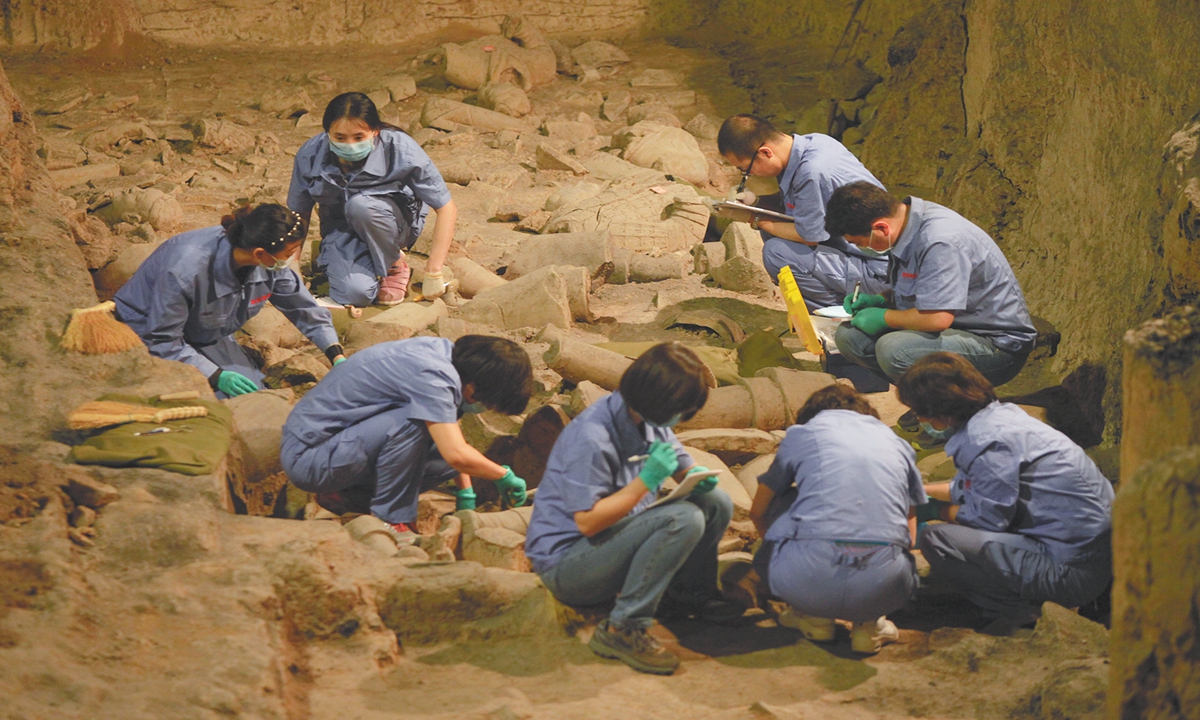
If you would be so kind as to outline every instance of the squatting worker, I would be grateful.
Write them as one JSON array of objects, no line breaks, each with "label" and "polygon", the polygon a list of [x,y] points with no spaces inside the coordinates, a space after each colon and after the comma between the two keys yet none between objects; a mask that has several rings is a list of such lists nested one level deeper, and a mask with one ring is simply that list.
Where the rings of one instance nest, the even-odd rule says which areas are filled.
[{"label": "squatting worker", "polygon": [[692,351],[676,342],[656,345],[636,360],[622,376],[618,390],[590,406],[566,427],[550,452],[527,533],[525,549],[534,569],[557,599],[566,604],[585,606],[616,600],[612,612],[598,627],[588,645],[600,656],[621,660],[642,673],[671,674],[681,661],[648,633],[654,618],[691,616],[708,621],[727,621],[741,616],[744,608],[721,597],[717,588],[717,547],[732,516],[732,502],[712,478],[702,479],[686,498],[648,509],[667,477],[682,481],[689,472],[701,472],[676,438],[672,426],[694,415],[707,401],[706,368]]},{"label": "squatting worker", "polygon": [[365,94],[355,92],[338,95],[328,104],[323,117],[324,132],[308,140],[296,154],[287,204],[307,220],[315,203],[319,203],[321,250],[315,265],[328,276],[331,299],[341,304],[357,306],[398,304],[404,300],[411,272],[403,254],[419,237],[431,207],[437,216],[421,294],[430,299],[446,292],[442,270],[455,230],[458,212],[440,173],[420,146],[406,133],[381,121],[374,103]]},{"label": "squatting worker", "polygon": [[458,485],[459,509],[473,509],[475,496],[470,477],[495,481],[498,490],[516,507],[526,500],[526,483],[508,468],[490,461],[466,442],[457,421],[462,413],[492,409],[509,414],[523,413],[533,388],[529,356],[513,341],[492,336],[466,335],[453,342],[440,338],[421,338],[381,343],[359,351],[337,366],[296,404],[284,425],[280,454],[284,469],[295,486],[316,494],[316,503],[334,512],[366,510],[392,527],[397,542],[411,542],[417,538],[409,526],[417,519],[418,494],[452,479]]},{"label": "squatting worker", "polygon": [[790,605],[779,617],[779,624],[797,629],[810,641],[827,642],[835,640],[835,618],[852,621],[851,649],[860,653],[876,653],[883,644],[899,639],[898,631],[885,615],[903,607],[918,587],[915,561],[910,552],[915,529],[914,508],[927,502],[913,448],[882,423],[865,398],[844,385],[834,385],[814,393],[797,414],[796,424],[789,428],[768,471],[761,476],[749,516],[764,539],[754,564],[772,592]]},{"label": "squatting worker", "polygon": [[1111,511],[1114,489],[1083,450],[1062,433],[1028,415],[1016,405],[998,402],[990,382],[968,362],[951,353],[934,353],[921,358],[899,381],[899,398],[916,412],[927,431],[949,436],[944,448],[958,470],[952,482],[925,486],[929,497],[951,504],[918,508],[918,519],[943,519],[947,524],[932,524],[920,530],[919,545],[931,568],[931,578],[951,582],[988,616],[999,619],[995,627],[1000,633],[1034,621],[1047,600],[1069,608],[1084,605],[1099,597],[1111,581]]},{"label": "squatting worker", "polygon": [[[882,293],[886,287],[887,261],[873,252],[855,247],[835,233],[827,232],[825,226],[826,203],[836,188],[857,181],[869,182],[883,189],[883,185],[839,141],[825,134],[785,135],[765,120],[752,115],[736,115],[727,119],[719,130],[718,148],[723,157],[746,175],[777,177],[786,214],[794,218],[794,225],[785,221],[757,220],[752,223],[764,236],[763,263],[775,282],[781,267],[789,266],[810,310],[840,304],[860,282],[864,293]],[[741,200],[754,204],[755,198],[748,193]]]},{"label": "squatting worker", "polygon": [[[952,210],[913,196],[902,201],[871,183],[858,182],[841,187],[833,193],[827,206],[826,229],[861,247],[889,254],[889,294],[862,293],[853,305],[848,298],[844,305],[854,318],[840,326],[835,335],[836,347],[845,357],[896,383],[920,357],[939,350],[959,354],[975,366],[992,385],[1001,385],[1018,375],[1034,345],[1036,335],[1022,290],[1006,258],[987,233]],[[911,417],[901,419],[907,429],[914,425]]]},{"label": "squatting worker", "polygon": [[335,363],[345,360],[328,310],[319,306],[296,272],[287,266],[288,260],[299,253],[307,225],[300,216],[279,204],[264,204],[253,208],[245,207],[222,219],[220,226],[198,229],[172,237],[155,250],[114,296],[117,316],[140,336],[154,356],[190,364],[206,376],[219,397],[234,396],[264,388],[260,368],[235,341],[232,335],[270,301]]}]

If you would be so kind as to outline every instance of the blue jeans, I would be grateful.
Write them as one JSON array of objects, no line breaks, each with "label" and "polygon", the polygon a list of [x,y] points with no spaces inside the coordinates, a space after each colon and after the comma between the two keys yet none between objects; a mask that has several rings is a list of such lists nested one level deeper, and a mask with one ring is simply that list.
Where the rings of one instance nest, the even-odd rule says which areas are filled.
[{"label": "blue jeans", "polygon": [[838,350],[846,359],[865,367],[895,384],[916,361],[928,354],[941,351],[959,354],[969,361],[995,387],[1014,379],[1023,367],[1028,355],[1009,352],[996,347],[989,338],[962,330],[951,328],[938,333],[932,333],[907,330],[892,330],[875,339],[848,323],[844,322],[836,329],[835,340]]},{"label": "blue jeans", "polygon": [[612,622],[646,628],[651,625],[660,600],[665,592],[685,603],[692,599],[702,599],[717,593],[717,548],[732,516],[732,501],[722,490],[714,489],[708,493],[696,495],[628,517],[590,538],[581,538],[565,552],[554,567],[540,577],[557,599],[567,605],[587,606],[603,603],[616,596],[616,604],[610,616]]},{"label": "blue jeans", "polygon": [[1106,551],[1089,560],[1069,563],[1057,563],[1043,545],[1035,540],[1019,534],[990,532],[948,523],[928,526],[919,536],[918,543],[931,568],[931,579],[944,581],[959,588],[968,599],[991,617],[1019,615],[1037,611],[1044,602],[1050,601],[1066,607],[1076,607],[1093,601],[1102,593],[1112,579],[1111,554]]},{"label": "blue jeans", "polygon": [[390,266],[402,257],[402,252],[413,244],[420,232],[427,209],[423,209],[411,228],[396,202],[387,196],[359,194],[351,197],[344,207],[345,226],[331,231],[323,237],[317,265],[324,269],[329,281],[330,296],[335,302],[358,306],[372,305],[379,290],[379,277],[386,275]]},{"label": "blue jeans", "polygon": [[778,284],[778,275],[783,266],[789,266],[805,301],[810,310],[842,304],[844,297],[853,294],[856,283],[861,283],[861,293],[880,294],[887,288],[887,259],[869,259],[846,253],[822,243],[814,247],[772,236],[764,232],[763,263],[773,280]]},{"label": "blue jeans", "polygon": [[375,416],[349,427],[317,446],[306,446],[285,431],[280,454],[283,466],[293,484],[305,491],[319,493],[333,492],[353,487],[364,488],[372,493],[371,510],[373,515],[389,523],[412,523],[417,519],[419,494],[457,476],[458,472],[442,459],[424,423],[404,418],[401,410],[392,410]]}]

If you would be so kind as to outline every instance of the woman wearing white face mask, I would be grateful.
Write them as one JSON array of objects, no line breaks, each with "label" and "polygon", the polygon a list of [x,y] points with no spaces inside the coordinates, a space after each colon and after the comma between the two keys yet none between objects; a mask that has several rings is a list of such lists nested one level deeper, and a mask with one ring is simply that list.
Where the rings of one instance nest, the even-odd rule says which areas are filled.
[{"label": "woman wearing white face mask", "polygon": [[322,245],[316,264],[328,275],[331,299],[346,305],[396,305],[404,299],[411,273],[403,255],[421,233],[430,207],[436,212],[433,240],[421,292],[427,299],[445,293],[442,270],[454,232],[458,212],[440,173],[420,146],[404,132],[381,121],[374,103],[365,94],[355,92],[338,95],[328,104],[323,117],[324,132],[305,142],[296,155],[287,205],[307,220],[318,203]]},{"label": "woman wearing white face mask", "polygon": [[260,368],[233,339],[233,334],[270,301],[336,364],[345,359],[328,311],[318,305],[288,261],[299,253],[307,228],[303,218],[279,204],[265,204],[252,209],[247,206],[222,219],[222,225],[187,232],[171,238],[154,251],[114,297],[117,316],[141,337],[153,356],[187,363],[202,371],[219,397],[236,396],[263,388]]}]

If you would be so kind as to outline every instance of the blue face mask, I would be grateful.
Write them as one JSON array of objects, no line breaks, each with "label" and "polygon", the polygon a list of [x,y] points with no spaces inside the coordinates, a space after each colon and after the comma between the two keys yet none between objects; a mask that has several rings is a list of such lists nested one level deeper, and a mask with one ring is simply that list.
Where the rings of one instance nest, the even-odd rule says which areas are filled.
[{"label": "blue face mask", "polygon": [[329,139],[330,147],[334,154],[344,160],[351,162],[356,162],[365,159],[370,153],[374,146],[374,137],[355,143],[342,143]]},{"label": "blue face mask", "polygon": [[939,442],[943,442],[947,441],[955,434],[956,430],[952,425],[943,430],[935,429],[932,425],[925,421],[921,421],[920,426],[923,432],[933,439]]},{"label": "blue face mask", "polygon": [[464,414],[472,413],[477,414],[484,412],[487,408],[481,403],[468,403],[462,402],[459,407]]},{"label": "blue face mask", "polygon": [[676,413],[665,422],[661,424],[654,423],[647,419],[645,422],[652,427],[659,428],[674,428],[682,419],[680,413]]}]

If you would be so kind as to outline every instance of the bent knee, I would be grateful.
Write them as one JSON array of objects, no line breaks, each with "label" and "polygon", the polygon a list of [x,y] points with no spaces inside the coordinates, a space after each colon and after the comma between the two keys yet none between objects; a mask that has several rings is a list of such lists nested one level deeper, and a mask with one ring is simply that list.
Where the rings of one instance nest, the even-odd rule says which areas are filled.
[{"label": "bent knee", "polygon": [[353,273],[346,277],[335,279],[330,273],[330,296],[335,302],[345,305],[368,306],[374,303],[379,287],[379,281],[373,276],[369,276],[364,273]]}]

